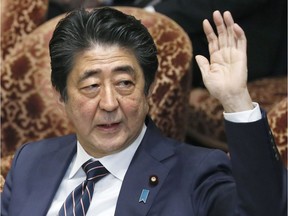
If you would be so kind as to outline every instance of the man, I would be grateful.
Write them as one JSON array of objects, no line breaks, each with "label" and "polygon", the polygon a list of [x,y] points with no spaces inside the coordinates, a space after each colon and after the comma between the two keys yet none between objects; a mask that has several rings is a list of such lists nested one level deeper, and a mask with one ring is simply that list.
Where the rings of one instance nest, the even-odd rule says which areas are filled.
[{"label": "man", "polygon": [[[89,215],[110,216],[167,215],[171,216],[200,215],[248,215],[284,215],[286,210],[285,183],[286,173],[274,143],[264,112],[261,114],[258,104],[252,102],[246,86],[247,75],[246,48],[246,39],[243,30],[233,22],[230,12],[225,12],[223,18],[217,10],[214,14],[214,21],[217,28],[217,37],[208,21],[204,20],[203,25],[209,43],[210,63],[204,56],[197,56],[196,59],[202,71],[204,81],[211,94],[220,100],[225,110],[226,128],[232,161],[221,150],[212,150],[196,147],[163,137],[148,115],[148,99],[153,87],[153,82],[158,65],[156,47],[148,31],[139,21],[116,10],[107,7],[89,12],[82,10],[72,12],[58,24],[50,42],[50,49],[52,73],[51,77],[52,83],[58,93],[65,112],[75,127],[76,135],[72,135],[44,140],[25,145],[19,149],[15,156],[11,170],[7,176],[2,198],[2,215],[74,215]],[[101,174],[89,175],[96,170],[100,170]],[[95,162],[99,165],[91,167]],[[233,168],[232,176],[231,163]]]}]

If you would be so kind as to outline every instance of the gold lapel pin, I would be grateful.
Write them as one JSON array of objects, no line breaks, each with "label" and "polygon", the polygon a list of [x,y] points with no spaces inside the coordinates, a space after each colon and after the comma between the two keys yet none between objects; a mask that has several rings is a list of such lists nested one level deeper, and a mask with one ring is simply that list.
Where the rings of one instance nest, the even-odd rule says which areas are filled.
[{"label": "gold lapel pin", "polygon": [[151,175],[149,181],[150,185],[155,186],[158,184],[159,180],[158,181],[158,176],[154,175]]}]

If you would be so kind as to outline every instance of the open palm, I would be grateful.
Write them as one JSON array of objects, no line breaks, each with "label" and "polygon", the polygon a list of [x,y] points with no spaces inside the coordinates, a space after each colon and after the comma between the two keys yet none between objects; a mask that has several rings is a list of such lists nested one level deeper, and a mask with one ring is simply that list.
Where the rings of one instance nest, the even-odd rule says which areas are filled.
[{"label": "open palm", "polygon": [[203,56],[197,55],[196,59],[201,71],[204,83],[210,94],[219,100],[223,106],[227,103],[231,103],[231,98],[233,98],[233,103],[235,98],[241,98],[244,94],[246,99],[249,104],[250,100],[247,88],[247,67],[246,44],[246,38],[243,30],[236,24],[234,22],[230,12],[224,12],[223,19],[219,11],[214,11],[213,16],[217,31],[217,36],[215,33],[208,20],[204,20],[203,25],[204,31],[208,40],[210,57],[210,62]]}]

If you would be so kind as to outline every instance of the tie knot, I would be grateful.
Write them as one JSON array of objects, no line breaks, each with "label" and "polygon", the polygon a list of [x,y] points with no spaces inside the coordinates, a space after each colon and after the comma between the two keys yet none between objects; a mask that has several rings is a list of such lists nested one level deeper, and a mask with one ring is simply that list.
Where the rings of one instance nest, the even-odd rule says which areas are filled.
[{"label": "tie knot", "polygon": [[110,172],[98,161],[93,161],[90,159],[82,165],[82,167],[85,172],[87,176],[87,181],[91,181],[91,180],[95,182],[99,180],[103,177],[107,175]]}]

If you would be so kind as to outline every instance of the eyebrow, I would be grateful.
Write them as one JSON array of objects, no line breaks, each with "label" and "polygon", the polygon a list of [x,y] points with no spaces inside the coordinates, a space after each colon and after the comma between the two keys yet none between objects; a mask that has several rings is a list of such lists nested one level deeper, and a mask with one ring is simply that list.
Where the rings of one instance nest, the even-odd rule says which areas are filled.
[{"label": "eyebrow", "polygon": [[93,76],[101,72],[102,71],[98,69],[96,70],[90,70],[86,71],[80,76],[78,80],[78,84],[82,82],[84,80],[88,79],[88,78]]},{"label": "eyebrow", "polygon": [[[115,67],[112,71],[114,73],[126,73],[134,77],[135,77],[135,72],[134,68],[129,65],[122,65],[124,66],[119,66]],[[101,69],[97,69],[95,70],[88,70],[83,73],[78,80],[78,83],[82,82],[82,81],[98,74],[101,73],[102,70]]]},{"label": "eyebrow", "polygon": [[124,73],[123,72],[128,74],[134,77],[135,75],[135,69],[129,65],[122,65],[124,66],[119,66],[113,69],[113,70],[111,71],[115,73],[120,72]]}]

